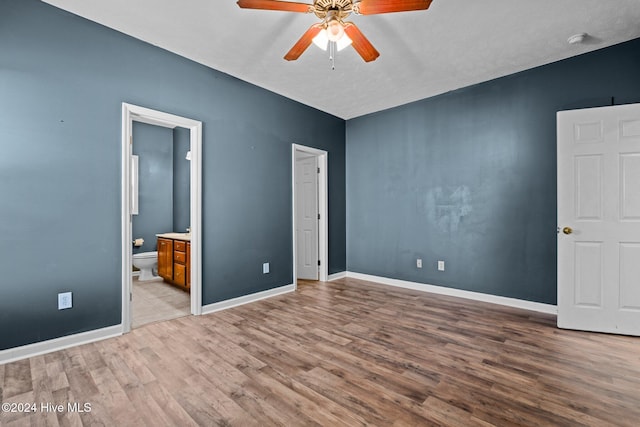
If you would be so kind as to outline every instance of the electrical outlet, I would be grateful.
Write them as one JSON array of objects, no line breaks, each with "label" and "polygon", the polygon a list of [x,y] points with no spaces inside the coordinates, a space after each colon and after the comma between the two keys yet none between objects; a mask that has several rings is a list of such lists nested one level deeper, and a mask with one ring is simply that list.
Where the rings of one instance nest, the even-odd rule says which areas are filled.
[{"label": "electrical outlet", "polygon": [[263,263],[263,274],[268,274],[270,271],[270,266],[268,262],[267,263]]},{"label": "electrical outlet", "polygon": [[58,296],[58,309],[60,310],[72,308],[72,292],[66,292],[64,293],[59,293]]},{"label": "electrical outlet", "polygon": [[417,259],[416,262],[416,267],[420,269],[421,267],[422,269],[422,259]]},{"label": "electrical outlet", "polygon": [[445,271],[445,261],[438,261],[438,266],[437,264],[438,270],[439,271]]}]

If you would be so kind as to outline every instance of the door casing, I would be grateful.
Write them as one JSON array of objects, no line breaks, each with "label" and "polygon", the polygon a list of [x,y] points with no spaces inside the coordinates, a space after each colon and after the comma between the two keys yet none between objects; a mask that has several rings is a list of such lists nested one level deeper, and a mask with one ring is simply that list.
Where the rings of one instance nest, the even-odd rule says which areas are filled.
[{"label": "door casing", "polygon": [[292,144],[292,211],[293,271],[293,282],[297,289],[297,250],[296,227],[296,190],[295,186],[296,178],[296,152],[314,155],[317,159],[320,171],[318,175],[318,211],[320,215],[320,219],[318,223],[318,257],[320,262],[319,275],[319,280],[324,282],[328,280],[328,152],[323,150],[296,144]]},{"label": "door casing", "polygon": [[132,134],[134,121],[169,128],[182,127],[190,130],[190,149],[191,153],[190,176],[190,216],[191,238],[191,314],[199,316],[202,312],[202,238],[201,234],[202,188],[202,122],[159,111],[122,102],[122,188],[121,194],[122,270],[122,333],[128,333],[131,328],[132,257],[132,240],[131,191]]}]

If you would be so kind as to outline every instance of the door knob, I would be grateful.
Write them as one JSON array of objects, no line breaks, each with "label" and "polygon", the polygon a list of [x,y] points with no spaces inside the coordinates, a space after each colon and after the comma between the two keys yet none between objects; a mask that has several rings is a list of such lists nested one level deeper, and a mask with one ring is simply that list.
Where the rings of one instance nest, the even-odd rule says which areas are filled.
[{"label": "door knob", "polygon": [[572,228],[567,226],[562,229],[563,233],[567,235],[572,234],[573,231]]}]

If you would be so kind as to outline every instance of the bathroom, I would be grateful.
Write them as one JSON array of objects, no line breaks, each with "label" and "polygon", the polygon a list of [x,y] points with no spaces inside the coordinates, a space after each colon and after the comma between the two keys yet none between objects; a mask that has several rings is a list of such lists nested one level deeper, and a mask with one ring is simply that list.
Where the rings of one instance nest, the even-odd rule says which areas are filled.
[{"label": "bathroom", "polygon": [[[189,130],[177,127],[173,129],[134,121],[132,150],[134,160],[132,201],[133,207],[132,227],[134,264],[140,266],[142,271],[134,271],[132,285],[132,328],[149,323],[189,315],[190,311],[190,293],[179,287],[173,286],[158,275],[157,256],[157,234],[180,233],[187,242],[189,237],[190,207],[190,189]],[[140,257],[146,258],[146,262],[140,260]]]}]

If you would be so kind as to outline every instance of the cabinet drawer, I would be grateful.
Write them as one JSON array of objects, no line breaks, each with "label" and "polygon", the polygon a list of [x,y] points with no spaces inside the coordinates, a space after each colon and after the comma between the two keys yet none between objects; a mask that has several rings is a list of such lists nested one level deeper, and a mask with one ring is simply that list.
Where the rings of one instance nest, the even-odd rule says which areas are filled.
[{"label": "cabinet drawer", "polygon": [[175,251],[186,252],[186,242],[184,241],[175,240],[174,243],[174,249]]},{"label": "cabinet drawer", "polygon": [[178,263],[185,264],[186,262],[186,254],[187,253],[183,252],[174,251],[174,261]]}]

